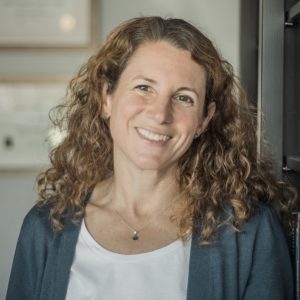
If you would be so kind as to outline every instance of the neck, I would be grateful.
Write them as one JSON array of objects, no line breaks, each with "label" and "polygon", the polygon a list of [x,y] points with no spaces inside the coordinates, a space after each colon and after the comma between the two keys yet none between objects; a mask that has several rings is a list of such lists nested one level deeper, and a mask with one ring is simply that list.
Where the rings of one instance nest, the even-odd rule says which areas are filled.
[{"label": "neck", "polygon": [[111,206],[119,211],[126,211],[127,215],[138,216],[146,216],[160,211],[174,204],[178,198],[179,192],[179,188],[175,178],[175,171],[173,167],[166,170],[141,170],[135,166],[126,164],[126,166],[119,165],[115,165],[115,170],[114,175],[111,180],[110,190]]}]

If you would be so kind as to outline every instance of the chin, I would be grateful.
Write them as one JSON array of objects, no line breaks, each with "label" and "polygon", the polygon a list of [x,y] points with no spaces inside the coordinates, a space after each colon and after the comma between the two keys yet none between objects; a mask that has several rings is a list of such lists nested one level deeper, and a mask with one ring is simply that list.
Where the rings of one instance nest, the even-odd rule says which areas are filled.
[{"label": "chin", "polygon": [[154,171],[157,170],[157,171],[169,168],[173,164],[168,164],[157,159],[151,159],[147,158],[149,159],[139,159],[134,161],[134,163],[139,169],[144,170]]},{"label": "chin", "polygon": [[137,161],[139,162],[135,162],[136,167],[137,167],[142,170],[158,170],[163,168],[162,164],[156,162],[146,161]]}]

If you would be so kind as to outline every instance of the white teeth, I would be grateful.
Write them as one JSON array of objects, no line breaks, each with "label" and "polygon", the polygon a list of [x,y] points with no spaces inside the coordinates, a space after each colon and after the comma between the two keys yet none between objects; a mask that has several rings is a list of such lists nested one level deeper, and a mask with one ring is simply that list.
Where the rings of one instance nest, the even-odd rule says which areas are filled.
[{"label": "white teeth", "polygon": [[150,140],[157,141],[166,141],[170,139],[171,137],[166,135],[162,135],[154,133],[143,128],[137,128],[138,132],[145,137]]}]

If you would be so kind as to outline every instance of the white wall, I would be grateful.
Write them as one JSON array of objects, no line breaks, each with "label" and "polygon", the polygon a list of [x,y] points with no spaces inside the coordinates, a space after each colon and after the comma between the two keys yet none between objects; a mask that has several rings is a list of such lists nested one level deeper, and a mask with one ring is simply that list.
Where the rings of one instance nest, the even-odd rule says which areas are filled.
[{"label": "white wall", "polygon": [[177,17],[186,19],[195,25],[210,37],[220,51],[227,60],[232,63],[237,73],[239,73],[239,64],[240,16],[240,1],[238,0],[173,0],[153,0],[149,1],[143,0],[128,0],[124,1],[116,0],[102,0],[99,8],[100,12],[101,39],[114,27],[126,19],[138,16],[157,15],[165,17]]},{"label": "white wall", "polygon": [[[132,17],[143,15],[157,15],[184,18],[202,29],[214,42],[225,58],[232,63],[238,74],[239,68],[239,44],[240,0],[163,0],[128,0],[124,1],[118,0],[98,0],[99,25],[100,41],[114,27],[122,21]],[[24,216],[27,210],[33,205],[36,198],[34,191],[34,174],[27,174],[10,175],[0,174],[0,236],[1,240],[0,257],[0,299],[4,299],[17,236]],[[18,74],[24,76],[34,77],[38,74],[48,75],[52,76],[56,71],[70,76],[78,67],[85,57],[83,53],[53,53],[45,51],[41,53],[0,51],[0,75]]]}]

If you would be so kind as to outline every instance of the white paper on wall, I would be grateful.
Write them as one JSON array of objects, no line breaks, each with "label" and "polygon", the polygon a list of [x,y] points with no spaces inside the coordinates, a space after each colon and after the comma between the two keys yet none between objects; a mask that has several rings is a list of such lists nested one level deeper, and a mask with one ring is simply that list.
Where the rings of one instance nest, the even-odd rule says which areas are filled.
[{"label": "white paper on wall", "polygon": [[50,131],[54,132],[49,118],[49,110],[61,102],[65,94],[66,84],[48,84],[40,83],[36,84],[32,83],[16,84],[2,83],[0,86],[0,170],[14,170],[27,169],[32,170],[39,169],[49,164],[48,154],[50,146],[47,140]]}]

